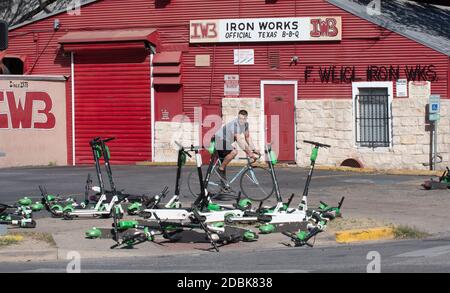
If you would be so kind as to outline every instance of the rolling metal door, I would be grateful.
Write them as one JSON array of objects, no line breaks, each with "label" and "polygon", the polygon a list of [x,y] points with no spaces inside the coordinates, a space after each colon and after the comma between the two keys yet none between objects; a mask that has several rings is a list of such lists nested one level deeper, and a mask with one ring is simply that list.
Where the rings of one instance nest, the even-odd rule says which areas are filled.
[{"label": "rolling metal door", "polygon": [[111,151],[111,162],[117,164],[126,164],[151,160],[151,122],[150,79],[150,56],[143,51],[122,51],[118,52],[98,52],[90,54],[75,54],[75,160],[77,164],[93,163],[92,154],[89,144],[89,140],[96,136],[107,137],[113,137],[117,139],[109,143]]}]

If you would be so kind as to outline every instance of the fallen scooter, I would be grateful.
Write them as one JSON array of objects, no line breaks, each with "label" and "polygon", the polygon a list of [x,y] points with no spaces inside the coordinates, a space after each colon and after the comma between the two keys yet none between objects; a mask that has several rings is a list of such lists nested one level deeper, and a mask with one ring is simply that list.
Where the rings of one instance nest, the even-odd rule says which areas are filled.
[{"label": "fallen scooter", "polygon": [[16,205],[12,206],[5,204],[0,204],[0,224],[5,225],[9,225],[14,227],[25,228],[36,228],[36,222],[33,218],[33,212],[37,212],[43,209],[43,205],[40,203],[32,203],[31,199],[26,197],[18,201]]},{"label": "fallen scooter", "polygon": [[424,189],[428,190],[441,189],[446,189],[450,188],[450,171],[449,167],[446,167],[446,169],[437,181],[432,178],[431,179],[426,181],[421,185]]}]

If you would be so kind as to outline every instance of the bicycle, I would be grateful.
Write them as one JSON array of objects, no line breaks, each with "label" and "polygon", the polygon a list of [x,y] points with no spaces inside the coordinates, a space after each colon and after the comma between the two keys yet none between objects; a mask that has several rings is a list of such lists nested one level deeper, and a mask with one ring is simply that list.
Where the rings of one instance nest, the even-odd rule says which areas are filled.
[{"label": "bicycle", "polygon": [[[224,180],[217,171],[221,163],[216,150],[214,151],[209,164],[204,181],[204,185],[212,199],[225,196],[235,196],[239,193],[232,188],[233,183],[239,179],[239,184],[240,190],[245,197],[255,201],[265,201],[275,192],[275,186],[270,171],[266,168],[253,165],[256,161],[247,156],[239,158],[239,160],[245,160],[246,164],[230,179]],[[188,176],[188,188],[192,196],[197,198],[200,193],[200,189],[196,170],[193,170]]]}]

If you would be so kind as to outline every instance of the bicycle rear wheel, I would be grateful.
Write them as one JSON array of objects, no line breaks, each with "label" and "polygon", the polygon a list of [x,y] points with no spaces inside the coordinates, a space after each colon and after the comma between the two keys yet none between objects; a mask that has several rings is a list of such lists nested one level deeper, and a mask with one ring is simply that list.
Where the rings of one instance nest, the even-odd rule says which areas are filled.
[{"label": "bicycle rear wheel", "polygon": [[[228,189],[224,188],[223,184],[222,184],[219,176],[215,168],[212,172],[209,181],[207,188],[208,192],[213,199],[223,196],[227,196],[234,195],[234,192],[231,187]],[[200,185],[197,170],[194,170],[189,173],[188,178],[188,188],[192,196],[196,199],[200,194],[201,190],[200,189]],[[203,171],[204,175],[206,172],[206,167]]]},{"label": "bicycle rear wheel", "polygon": [[243,194],[248,198],[255,201],[263,201],[269,198],[274,193],[275,187],[270,171],[265,168],[256,166],[246,170],[241,176],[240,181],[240,187]]}]

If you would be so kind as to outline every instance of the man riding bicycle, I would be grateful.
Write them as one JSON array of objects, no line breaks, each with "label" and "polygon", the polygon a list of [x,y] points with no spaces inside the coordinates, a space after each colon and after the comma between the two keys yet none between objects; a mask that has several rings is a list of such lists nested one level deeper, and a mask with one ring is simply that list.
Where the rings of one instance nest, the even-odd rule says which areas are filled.
[{"label": "man riding bicycle", "polygon": [[250,137],[249,130],[249,125],[247,121],[248,117],[248,112],[245,110],[240,110],[237,118],[226,124],[215,133],[215,143],[217,151],[221,164],[218,169],[218,173],[222,179],[226,181],[226,166],[237,156],[238,152],[235,146],[236,142],[242,150],[243,149],[250,158],[257,160],[260,156],[259,150],[255,148]]}]

